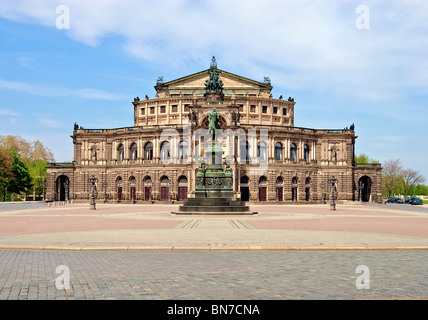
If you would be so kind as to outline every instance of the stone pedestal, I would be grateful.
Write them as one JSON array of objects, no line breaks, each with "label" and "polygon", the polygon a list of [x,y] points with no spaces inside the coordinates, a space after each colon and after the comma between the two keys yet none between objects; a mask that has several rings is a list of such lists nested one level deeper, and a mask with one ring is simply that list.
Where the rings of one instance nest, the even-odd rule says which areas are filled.
[{"label": "stone pedestal", "polygon": [[222,148],[213,145],[210,149],[205,152],[207,159],[207,164],[200,163],[199,167],[196,174],[196,183],[195,198],[189,198],[187,202],[180,206],[178,212],[173,212],[173,214],[192,215],[192,214],[203,215],[250,215],[257,214],[257,212],[253,212],[241,201],[233,197],[233,174],[231,169],[227,163],[223,168],[222,159]]}]

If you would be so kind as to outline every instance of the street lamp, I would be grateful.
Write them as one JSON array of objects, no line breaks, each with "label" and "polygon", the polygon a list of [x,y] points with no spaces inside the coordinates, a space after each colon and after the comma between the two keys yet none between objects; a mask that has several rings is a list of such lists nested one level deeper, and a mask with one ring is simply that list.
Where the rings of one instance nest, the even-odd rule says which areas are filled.
[{"label": "street lamp", "polygon": [[95,184],[98,180],[93,174],[89,179],[88,177],[88,183],[92,184],[91,185],[91,197],[90,206],[90,210],[96,210],[95,198],[94,194]]},{"label": "street lamp", "polygon": [[331,210],[336,210],[336,206],[334,198],[334,189],[337,182],[338,184],[338,179],[333,176],[328,180],[328,181],[332,188],[331,195],[330,211]]},{"label": "street lamp", "polygon": [[361,181],[360,180],[359,187],[359,201],[362,202],[362,198],[363,198],[362,196],[364,187],[364,183]]},{"label": "street lamp", "polygon": [[104,203],[106,203],[107,199],[107,195],[106,191],[107,187],[107,183],[105,180],[103,184],[104,190]]}]

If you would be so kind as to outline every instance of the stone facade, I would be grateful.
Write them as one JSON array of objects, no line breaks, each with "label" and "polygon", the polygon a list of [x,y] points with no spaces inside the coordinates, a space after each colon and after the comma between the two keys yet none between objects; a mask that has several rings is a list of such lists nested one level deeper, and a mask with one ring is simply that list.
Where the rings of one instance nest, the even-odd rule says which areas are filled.
[{"label": "stone facade", "polygon": [[[114,129],[84,129],[76,125],[73,132],[74,158],[72,163],[53,163],[48,166],[47,201],[76,200],[89,200],[91,192],[90,177],[96,176],[95,195],[97,201],[122,202],[184,201],[195,194],[196,171],[200,162],[204,160],[204,151],[209,139],[207,132],[207,117],[214,106],[220,115],[222,141],[216,141],[224,150],[223,161],[228,163],[233,173],[233,191],[235,197],[251,202],[264,201],[283,203],[317,203],[330,200],[331,186],[327,181],[333,176],[338,179],[335,192],[337,200],[381,202],[381,164],[356,165],[354,158],[356,135],[353,127],[337,130],[302,128],[294,126],[294,99],[273,98],[271,92],[272,88],[269,78],[262,82],[252,80],[218,69],[213,63],[209,69],[168,82],[158,79],[155,98],[134,98],[134,126]],[[221,95],[207,93],[207,83],[213,70],[221,81]]]}]

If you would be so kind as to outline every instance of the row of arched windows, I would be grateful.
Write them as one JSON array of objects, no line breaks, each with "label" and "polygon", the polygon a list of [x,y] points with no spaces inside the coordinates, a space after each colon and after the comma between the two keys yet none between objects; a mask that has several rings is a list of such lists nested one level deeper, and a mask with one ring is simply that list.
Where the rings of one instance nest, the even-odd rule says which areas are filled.
[{"label": "row of arched windows", "polygon": [[[165,160],[170,158],[170,144],[167,140],[161,143],[160,152],[160,159]],[[259,160],[267,160],[267,146],[265,142],[262,141],[258,143],[257,152],[257,156]],[[274,160],[284,160],[284,148],[281,142],[276,142],[274,148]],[[143,160],[153,160],[153,145],[151,142],[147,142],[144,147]],[[242,142],[240,146],[240,154],[242,160],[249,160],[250,157],[249,152],[249,146],[248,142]],[[179,142],[179,159],[187,158],[188,154],[188,143],[184,141]],[[130,160],[137,160],[138,154],[137,143],[132,143],[129,149]],[[295,143],[292,143],[290,147],[290,161],[298,161],[297,151],[297,147]],[[120,144],[117,149],[119,161],[123,161],[125,157],[125,149],[123,144]],[[310,159],[310,148],[306,143],[303,148],[303,158],[307,163]]]}]

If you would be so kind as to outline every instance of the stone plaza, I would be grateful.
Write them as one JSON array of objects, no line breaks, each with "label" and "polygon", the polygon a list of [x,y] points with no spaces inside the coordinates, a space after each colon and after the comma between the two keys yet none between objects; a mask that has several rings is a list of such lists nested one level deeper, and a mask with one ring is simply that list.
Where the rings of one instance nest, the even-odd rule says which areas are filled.
[{"label": "stone plaza", "polygon": [[[338,205],[336,211],[330,211],[328,205],[301,205],[287,206],[251,205],[259,214],[250,216],[184,216],[171,214],[179,205],[137,205],[97,204],[97,210],[90,210],[89,204],[71,204],[58,206],[13,204],[1,203],[0,208],[0,299],[19,300],[65,299],[88,300],[92,299],[205,300],[217,299],[250,300],[319,299],[427,299],[426,290],[428,283],[428,210],[423,207],[394,204],[360,204]],[[357,272],[358,266],[366,266],[370,272],[370,288],[358,290],[356,283],[361,273]],[[59,287],[57,281],[64,274],[64,265],[69,275],[69,289]]]}]

